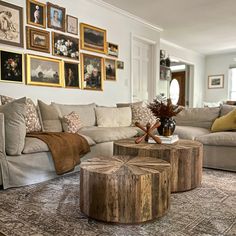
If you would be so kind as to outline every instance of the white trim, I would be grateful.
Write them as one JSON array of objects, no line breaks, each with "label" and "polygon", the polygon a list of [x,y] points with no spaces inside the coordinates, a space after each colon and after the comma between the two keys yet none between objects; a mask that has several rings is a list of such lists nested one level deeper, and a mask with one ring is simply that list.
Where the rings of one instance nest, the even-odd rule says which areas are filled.
[{"label": "white trim", "polygon": [[160,26],[156,25],[155,25],[140,17],[133,15],[133,14],[119,8],[112,5],[101,0],[89,0],[92,2],[98,5],[106,8],[121,15],[125,16],[131,19],[143,24],[152,29],[159,32],[162,32],[163,30]]}]

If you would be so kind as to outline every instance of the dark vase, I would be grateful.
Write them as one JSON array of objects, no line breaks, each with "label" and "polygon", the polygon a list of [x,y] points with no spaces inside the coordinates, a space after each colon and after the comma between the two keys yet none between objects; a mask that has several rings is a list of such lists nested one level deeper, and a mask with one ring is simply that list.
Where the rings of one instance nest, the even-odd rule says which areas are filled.
[{"label": "dark vase", "polygon": [[176,121],[171,117],[172,118],[160,118],[161,125],[157,128],[159,134],[163,136],[170,136],[174,133],[176,125]]}]

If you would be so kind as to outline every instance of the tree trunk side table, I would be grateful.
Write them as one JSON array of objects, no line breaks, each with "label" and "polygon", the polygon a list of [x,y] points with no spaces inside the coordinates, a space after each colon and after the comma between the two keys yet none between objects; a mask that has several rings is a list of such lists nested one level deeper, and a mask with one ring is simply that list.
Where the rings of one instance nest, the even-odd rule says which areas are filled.
[{"label": "tree trunk side table", "polygon": [[82,212],[88,216],[97,220],[116,223],[125,223],[129,224],[134,223],[141,223],[147,221],[149,221],[162,216],[168,211],[170,204],[170,164],[162,160],[146,157],[114,156],[111,158],[99,157],[91,159],[81,163],[80,178],[80,207]]},{"label": "tree trunk side table", "polygon": [[163,144],[149,144],[144,142],[139,144],[135,144],[134,139],[128,139],[124,140],[114,141],[114,155],[120,155],[143,156],[153,157],[167,161],[171,164],[171,192],[180,192],[190,190],[197,187],[201,185],[202,175],[203,148],[203,144],[190,140],[179,140],[177,143],[169,145]]}]

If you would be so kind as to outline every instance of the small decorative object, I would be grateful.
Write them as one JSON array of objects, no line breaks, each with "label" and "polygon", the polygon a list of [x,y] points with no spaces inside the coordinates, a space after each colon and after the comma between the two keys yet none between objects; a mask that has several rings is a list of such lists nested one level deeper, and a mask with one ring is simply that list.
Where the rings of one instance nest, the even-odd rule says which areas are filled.
[{"label": "small decorative object", "polygon": [[1,60],[1,77],[0,81],[5,82],[23,83],[24,81],[23,69],[24,67],[24,58],[22,53],[11,52],[7,51],[1,51],[0,62]]},{"label": "small decorative object", "polygon": [[6,44],[19,47],[24,47],[23,32],[23,8],[6,2],[0,1],[0,43]]},{"label": "small decorative object", "polygon": [[148,106],[149,109],[153,112],[154,116],[160,120],[161,124],[157,129],[159,134],[163,136],[169,136],[173,134],[175,129],[176,123],[174,119],[173,120],[173,116],[175,116],[180,112],[184,109],[183,108],[172,104],[171,99],[167,99],[167,101],[160,100],[156,99],[155,98],[152,104],[151,102]]},{"label": "small decorative object", "polygon": [[103,89],[104,69],[104,58],[92,55],[86,54],[81,54],[81,68],[82,84],[82,88],[85,89],[94,90],[98,90],[102,91]]},{"label": "small decorative object", "polygon": [[106,58],[105,61],[106,76],[106,80],[115,81],[116,81],[116,62],[115,60]]},{"label": "small decorative object", "polygon": [[27,49],[43,52],[48,53],[50,53],[50,33],[47,31],[34,28],[26,26],[27,44]]},{"label": "small decorative object", "polygon": [[48,28],[51,28],[65,32],[65,18],[66,12],[65,8],[61,7],[57,5],[51,4],[53,3],[48,2],[47,5],[47,14],[48,24]]},{"label": "small decorative object", "polygon": [[87,24],[81,23],[80,26],[80,31],[81,45],[81,49],[87,50],[95,52],[102,53],[106,54],[107,50],[106,31],[106,30],[95,27]]},{"label": "small decorative object", "polygon": [[123,71],[124,67],[124,62],[122,61],[117,61],[117,69],[122,69]]},{"label": "small decorative object", "polygon": [[80,79],[79,72],[79,64],[77,63],[68,62],[64,62],[64,79],[65,87],[70,88],[80,88],[80,82],[79,84]]},{"label": "small decorative object", "polygon": [[39,27],[46,28],[46,4],[44,4],[34,0],[27,0],[27,24],[32,25]]},{"label": "small decorative object", "polygon": [[78,18],[75,17],[70,15],[67,15],[66,18],[66,28],[67,32],[73,34],[78,35]]},{"label": "small decorative object", "polygon": [[145,139],[145,140],[147,143],[150,136],[153,140],[155,140],[156,143],[161,144],[161,140],[156,136],[151,133],[160,126],[160,122],[158,120],[152,127],[149,122],[146,126],[146,128],[143,126],[138,122],[135,123],[135,126],[139,128],[143,131],[144,131],[144,134],[136,139],[135,142],[137,144],[141,142]]},{"label": "small decorative object", "polygon": [[34,55],[29,55],[29,54],[26,56],[27,60],[27,84],[32,85],[52,86],[55,87],[62,87],[63,83],[62,78],[62,61],[57,59],[38,56]]},{"label": "small decorative object", "polygon": [[56,56],[66,57],[71,59],[78,60],[79,60],[79,39],[66,35],[54,32],[52,32],[52,54]]},{"label": "small decorative object", "polygon": [[108,51],[108,55],[113,56],[118,58],[119,50],[119,46],[115,44],[109,42],[107,43]]},{"label": "small decorative object", "polygon": [[222,74],[220,75],[214,75],[208,76],[208,87],[209,89],[213,89],[224,88],[224,75]]}]

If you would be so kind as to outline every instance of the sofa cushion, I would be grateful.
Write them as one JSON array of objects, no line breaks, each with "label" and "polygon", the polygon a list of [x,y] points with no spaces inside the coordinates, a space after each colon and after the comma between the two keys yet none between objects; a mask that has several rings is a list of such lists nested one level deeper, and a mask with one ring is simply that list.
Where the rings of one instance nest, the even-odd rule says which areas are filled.
[{"label": "sofa cushion", "polygon": [[0,113],[4,113],[5,131],[5,141],[6,153],[11,156],[20,155],[24,147],[26,132],[25,118],[26,114],[26,98],[20,98],[22,99],[15,100],[5,105],[0,106]]},{"label": "sofa cushion", "polygon": [[174,117],[176,121],[176,124],[182,126],[187,126],[200,127],[210,129],[215,119],[219,117],[220,108],[218,107],[211,108],[207,107],[205,108],[189,108],[185,109],[178,114],[178,115]]},{"label": "sofa cushion", "polygon": [[118,103],[115,105],[119,108],[124,107],[132,107],[130,106],[135,105],[142,106],[143,105],[143,101],[139,101],[141,102],[127,103]]},{"label": "sofa cushion", "polygon": [[99,127],[93,126],[91,127],[85,127],[81,129],[80,128],[80,133],[90,137],[91,138],[97,143],[101,143],[106,142],[113,141],[121,139],[129,138],[133,137],[137,134],[137,130],[133,127],[116,127],[112,128],[108,127]]},{"label": "sofa cushion", "polygon": [[181,140],[182,139],[195,140],[195,138],[206,134],[208,134],[211,132],[208,129],[204,128],[188,126],[176,126],[176,128],[174,134],[177,134]]},{"label": "sofa cushion", "polygon": [[72,133],[76,133],[83,127],[83,123],[82,123],[78,114],[74,112],[71,112],[71,113],[67,115],[62,118],[62,122],[63,130],[66,132]]},{"label": "sofa cushion", "polygon": [[220,109],[220,116],[223,116],[227,114],[233,110],[236,109],[236,106],[231,105],[227,105],[225,104],[221,106]]},{"label": "sofa cushion", "polygon": [[60,116],[62,117],[69,114],[74,111],[75,112],[79,115],[81,120],[85,127],[86,126],[92,126],[96,125],[96,121],[95,110],[96,104],[94,103],[86,105],[70,105],[53,103],[51,104],[56,108],[59,113]]},{"label": "sofa cushion", "polygon": [[98,127],[126,127],[131,126],[131,122],[132,118],[131,108],[129,107],[116,108],[112,107],[99,107],[95,108],[95,111],[97,119],[97,123]]}]

